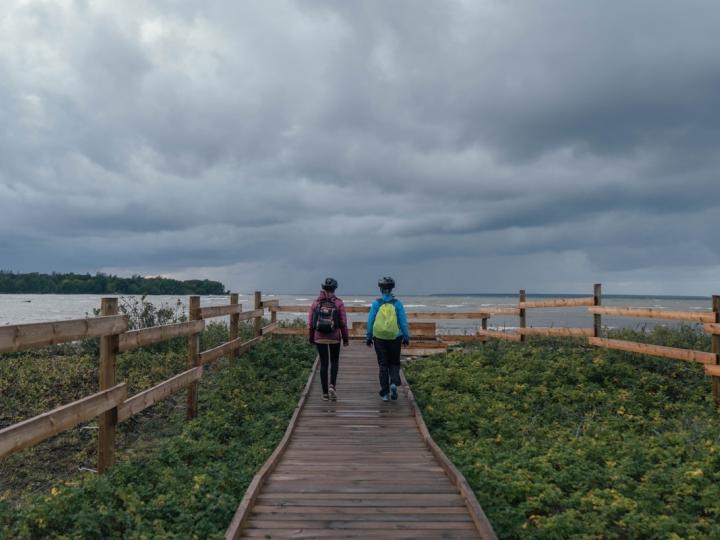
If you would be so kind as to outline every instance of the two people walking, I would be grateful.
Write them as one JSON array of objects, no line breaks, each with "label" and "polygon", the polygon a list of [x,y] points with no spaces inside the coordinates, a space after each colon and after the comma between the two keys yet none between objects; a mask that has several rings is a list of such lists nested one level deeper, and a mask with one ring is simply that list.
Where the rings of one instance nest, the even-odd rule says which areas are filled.
[{"label": "two people walking", "polygon": [[[400,375],[400,363],[401,345],[408,345],[410,337],[404,305],[392,293],[396,283],[389,277],[384,277],[377,282],[382,296],[373,302],[369,313],[367,325],[366,343],[369,348],[374,345],[379,368],[380,396],[383,401],[398,399],[398,388],[401,384]],[[346,309],[342,300],[335,295],[338,284],[334,278],[327,278],[322,286],[322,290],[311,306],[308,312],[308,338],[311,344],[316,344],[320,360],[320,374],[323,399],[335,401],[337,397],[336,385],[339,368],[340,345],[341,341],[346,347],[349,343]]]}]

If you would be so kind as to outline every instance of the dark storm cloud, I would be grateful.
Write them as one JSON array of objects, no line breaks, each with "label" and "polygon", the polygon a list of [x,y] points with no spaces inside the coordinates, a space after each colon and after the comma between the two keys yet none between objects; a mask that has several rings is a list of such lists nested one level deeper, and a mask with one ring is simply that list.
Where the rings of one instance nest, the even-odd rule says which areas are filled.
[{"label": "dark storm cloud", "polygon": [[720,249],[711,227],[720,211],[720,36],[720,9],[715,2],[495,2],[367,1],[90,3],[67,0],[63,2],[10,2],[0,23],[0,267],[9,269],[138,272],[221,279],[233,288],[312,289],[320,276],[331,272],[356,293],[369,290],[376,276],[394,272],[410,290],[585,290],[587,282],[604,281],[609,292],[668,292],[708,294],[719,287]]}]

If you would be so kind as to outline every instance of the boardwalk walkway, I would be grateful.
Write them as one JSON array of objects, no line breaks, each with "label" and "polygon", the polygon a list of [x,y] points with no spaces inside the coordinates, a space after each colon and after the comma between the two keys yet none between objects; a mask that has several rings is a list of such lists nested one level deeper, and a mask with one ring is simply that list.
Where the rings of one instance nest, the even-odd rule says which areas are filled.
[{"label": "boardwalk walkway", "polygon": [[306,400],[284,452],[280,453],[268,478],[259,488],[253,502],[248,505],[247,517],[240,534],[242,538],[373,538],[420,539],[493,538],[491,529],[479,527],[458,488],[426,443],[416,422],[406,387],[402,388],[398,401],[383,403],[378,396],[377,367],[374,352],[362,343],[353,343],[342,351],[337,402],[322,401],[318,371],[313,377]]}]

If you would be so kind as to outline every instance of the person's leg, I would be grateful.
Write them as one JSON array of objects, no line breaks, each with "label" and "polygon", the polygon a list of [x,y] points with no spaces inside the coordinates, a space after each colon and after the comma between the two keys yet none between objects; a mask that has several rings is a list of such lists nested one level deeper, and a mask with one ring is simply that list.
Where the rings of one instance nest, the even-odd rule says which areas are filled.
[{"label": "person's leg", "polygon": [[398,338],[388,343],[388,364],[390,383],[390,389],[391,397],[393,400],[397,399],[397,388],[401,385],[400,372],[400,368],[401,344],[402,338]]},{"label": "person's leg", "polygon": [[328,344],[317,344],[317,348],[320,360],[320,375],[322,390],[324,396],[328,394],[328,361],[329,363]]},{"label": "person's leg", "polygon": [[329,350],[330,364],[330,382],[328,394],[331,401],[335,401],[337,399],[337,395],[335,387],[337,378],[339,364],[340,344],[331,344],[328,346]]},{"label": "person's leg", "polygon": [[340,343],[335,344],[330,344],[330,385],[336,386],[337,377],[339,369]]},{"label": "person's leg", "polygon": [[389,393],[389,373],[387,341],[378,338],[374,339],[374,344],[379,366],[379,380],[381,388],[380,393],[381,396],[387,396]]}]

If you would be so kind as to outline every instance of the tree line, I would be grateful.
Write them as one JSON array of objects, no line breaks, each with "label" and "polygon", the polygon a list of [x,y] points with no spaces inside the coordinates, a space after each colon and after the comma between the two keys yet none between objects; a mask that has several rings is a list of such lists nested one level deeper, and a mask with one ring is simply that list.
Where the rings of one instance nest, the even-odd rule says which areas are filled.
[{"label": "tree line", "polygon": [[101,273],[97,273],[93,276],[89,274],[61,273],[17,273],[6,271],[0,271],[0,293],[5,294],[19,293],[26,294],[140,294],[163,295],[218,295],[227,294],[225,287],[221,282],[206,280],[187,280],[183,281],[161,277],[145,277],[137,275],[127,278]]}]

